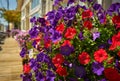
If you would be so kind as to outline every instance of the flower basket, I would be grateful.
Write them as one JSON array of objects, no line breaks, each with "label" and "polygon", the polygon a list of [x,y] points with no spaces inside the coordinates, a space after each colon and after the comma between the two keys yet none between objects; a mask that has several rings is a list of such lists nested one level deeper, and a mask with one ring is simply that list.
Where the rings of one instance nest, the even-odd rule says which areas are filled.
[{"label": "flower basket", "polygon": [[23,73],[21,76],[23,79],[23,81],[120,81],[120,61],[119,63],[120,57],[120,7],[120,3],[115,3],[111,5],[109,9],[105,11],[100,4],[97,3],[92,0],[80,0],[86,4],[86,6],[82,6],[78,4],[78,0],[68,0],[67,4],[64,1],[60,0],[55,0],[54,6],[55,4],[56,8],[56,9],[49,12],[48,12],[44,18],[36,18],[34,17],[30,19],[31,23],[35,25],[29,30],[29,41],[26,41],[25,45],[22,49],[20,53],[21,57],[25,59],[27,52],[28,54],[28,62],[23,65],[24,69]]}]

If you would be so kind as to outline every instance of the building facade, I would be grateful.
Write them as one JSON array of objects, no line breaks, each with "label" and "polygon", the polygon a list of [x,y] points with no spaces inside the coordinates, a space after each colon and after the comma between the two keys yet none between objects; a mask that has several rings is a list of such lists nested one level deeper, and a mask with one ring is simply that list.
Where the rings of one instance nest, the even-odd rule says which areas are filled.
[{"label": "building facade", "polygon": [[[20,2],[21,1],[21,4],[19,3],[18,9],[22,8],[21,9],[21,30],[29,30],[32,26],[32,24],[30,22],[30,18],[34,16],[38,17],[42,17],[49,11],[53,9],[53,2],[54,0],[17,0]],[[117,2],[120,2],[120,0],[98,0],[96,1],[100,4],[103,4],[101,5],[105,8],[103,9],[109,9],[107,8],[111,5],[110,4]],[[80,2],[81,5],[83,5],[85,4]]]},{"label": "building facade", "polygon": [[0,24],[0,32],[3,31],[1,32],[5,32],[5,28],[3,24]]},{"label": "building facade", "polygon": [[32,26],[32,24],[30,22],[30,18],[36,16],[37,17],[41,17],[45,15],[48,11],[52,10],[53,1],[51,0],[24,0],[21,10],[21,30],[29,30]]}]

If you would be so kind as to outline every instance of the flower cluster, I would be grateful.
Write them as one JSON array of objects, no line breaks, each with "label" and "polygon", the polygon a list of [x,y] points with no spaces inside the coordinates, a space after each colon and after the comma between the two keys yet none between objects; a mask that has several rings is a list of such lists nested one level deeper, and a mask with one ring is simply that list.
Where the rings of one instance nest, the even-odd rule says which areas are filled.
[{"label": "flower cluster", "polygon": [[[34,17],[30,19],[31,23],[34,25],[29,31],[29,41],[26,42],[25,47],[23,47],[20,53],[21,57],[23,58],[27,58],[23,66],[24,66],[24,72],[21,76],[23,79],[23,81],[120,81],[120,61],[119,63],[120,57],[120,3],[116,3],[112,4],[108,10],[104,10],[101,5],[96,2],[93,1],[95,0],[55,0],[54,6],[56,6],[56,9],[52,10],[53,11],[48,12],[44,18],[38,18]],[[82,6],[78,4],[79,2],[77,1],[81,1],[88,6]]]}]

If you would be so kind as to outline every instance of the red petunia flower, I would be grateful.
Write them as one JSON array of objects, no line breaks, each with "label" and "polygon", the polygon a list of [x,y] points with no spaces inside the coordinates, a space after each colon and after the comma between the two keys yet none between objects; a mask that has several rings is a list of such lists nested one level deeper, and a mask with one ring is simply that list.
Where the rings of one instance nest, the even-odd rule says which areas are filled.
[{"label": "red petunia flower", "polygon": [[78,58],[80,63],[84,65],[89,63],[90,61],[90,55],[86,52],[82,52],[79,56]]},{"label": "red petunia flower", "polygon": [[89,30],[93,27],[91,22],[88,20],[84,22],[83,25],[85,27],[89,29]]},{"label": "red petunia flower", "polygon": [[62,54],[56,54],[56,56],[52,58],[52,62],[54,65],[57,64],[62,64],[64,62],[64,58]]},{"label": "red petunia flower", "polygon": [[110,81],[120,81],[120,75],[116,69],[114,68],[105,68],[104,73],[105,77]]},{"label": "red petunia flower", "polygon": [[66,68],[65,68],[61,66],[59,66],[56,71],[56,73],[57,73],[61,76],[67,76],[67,72]]},{"label": "red petunia flower", "polygon": [[63,46],[67,45],[72,46],[71,42],[68,40],[64,40],[63,44],[61,45]]},{"label": "red petunia flower", "polygon": [[94,58],[96,61],[101,63],[102,62],[108,58],[108,56],[107,52],[103,49],[98,49],[100,50],[95,51],[94,56]]},{"label": "red petunia flower", "polygon": [[117,26],[115,27],[120,28],[120,16],[115,16],[112,18],[112,22]]},{"label": "red petunia flower", "polygon": [[91,18],[93,14],[91,10],[85,10],[82,14],[82,19],[89,18]]},{"label": "red petunia flower", "polygon": [[50,22],[48,21],[47,21],[44,23],[48,26],[50,26]]},{"label": "red petunia flower", "polygon": [[118,51],[117,55],[120,57],[120,51]]},{"label": "red petunia flower", "polygon": [[24,64],[23,69],[24,74],[25,73],[29,73],[31,69],[29,64]]},{"label": "red petunia flower", "polygon": [[117,46],[120,46],[120,32],[118,32],[118,34],[113,36],[112,39],[112,44],[109,49],[112,50],[116,49]]},{"label": "red petunia flower", "polygon": [[51,46],[51,40],[44,40],[45,43],[44,44],[45,47],[48,48]]},{"label": "red petunia flower", "polygon": [[56,27],[57,28],[55,29],[61,33],[63,33],[65,29],[65,28],[63,23],[62,23]]},{"label": "red petunia flower", "polygon": [[75,28],[71,27],[69,27],[66,32],[65,35],[66,38],[69,39],[73,39],[77,32]]}]

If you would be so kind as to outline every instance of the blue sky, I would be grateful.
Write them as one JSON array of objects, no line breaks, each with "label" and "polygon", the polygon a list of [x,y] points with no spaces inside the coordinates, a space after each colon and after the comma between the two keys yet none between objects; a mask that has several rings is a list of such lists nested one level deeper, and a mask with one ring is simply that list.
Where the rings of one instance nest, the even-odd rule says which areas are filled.
[{"label": "blue sky", "polygon": [[[16,5],[17,6],[16,0],[9,0],[9,9],[12,10],[16,9]],[[2,7],[7,8],[7,0],[0,0],[0,8],[4,8]],[[0,22],[5,25],[7,25],[7,22],[2,18],[0,18]]]}]

